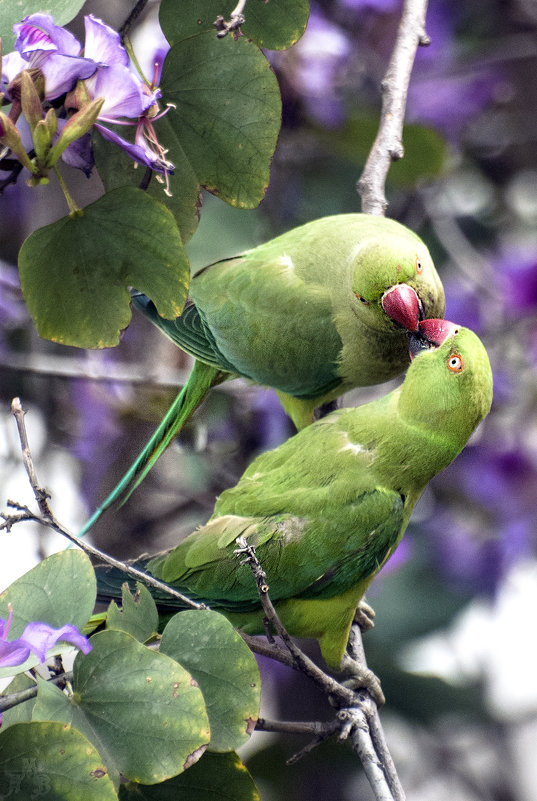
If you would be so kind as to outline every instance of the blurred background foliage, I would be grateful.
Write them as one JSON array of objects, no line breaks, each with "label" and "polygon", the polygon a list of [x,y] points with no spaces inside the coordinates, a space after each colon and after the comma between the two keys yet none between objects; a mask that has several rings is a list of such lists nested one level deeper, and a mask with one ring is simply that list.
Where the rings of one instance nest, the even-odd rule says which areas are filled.
[{"label": "blurred background foliage", "polygon": [[[398,554],[373,584],[369,598],[377,613],[377,627],[364,637],[369,664],[380,675],[388,701],[382,716],[390,745],[409,798],[442,801],[528,801],[535,796],[537,735],[537,402],[537,4],[532,0],[431,0],[426,23],[431,45],[418,52],[408,97],[404,160],[391,168],[387,184],[388,214],[417,231],[428,244],[446,287],[446,317],[476,330],[489,349],[495,378],[494,409],[460,458],[433,482],[420,502]],[[40,478],[50,488],[57,517],[76,530],[112,488],[153,431],[190,367],[188,359],[137,314],[116,349],[85,353],[38,339],[17,286],[16,253],[29,231],[63,215],[63,198],[51,203],[51,187],[31,189],[21,184],[7,187],[0,199],[0,389],[4,412],[0,421],[0,479],[2,503],[9,497],[29,502],[8,404],[15,394],[22,397]],[[318,216],[360,210],[355,187],[379,121],[380,89],[402,10],[400,0],[318,0],[312,3],[308,31],[292,50],[266,53],[279,79],[283,97],[283,123],[267,196],[258,211],[239,211],[206,194],[199,229],[187,247],[194,270]],[[257,452],[277,445],[293,432],[274,395],[236,380],[213,392],[178,444],[171,447],[123,509],[107,513],[92,532],[94,543],[122,558],[171,546],[209,516],[216,495],[235,481]],[[327,743],[293,767],[283,764],[303,744],[282,736],[256,734],[244,755],[265,800],[371,797],[354,754],[345,746]],[[263,660],[266,717],[309,719],[331,715],[303,678]],[[63,542],[33,529],[1,535],[0,589]],[[130,3],[94,1],[83,8],[117,27],[126,16]],[[98,189],[95,180],[69,174],[77,195],[90,201]],[[345,405],[358,404],[392,388],[388,385],[347,395]]]}]

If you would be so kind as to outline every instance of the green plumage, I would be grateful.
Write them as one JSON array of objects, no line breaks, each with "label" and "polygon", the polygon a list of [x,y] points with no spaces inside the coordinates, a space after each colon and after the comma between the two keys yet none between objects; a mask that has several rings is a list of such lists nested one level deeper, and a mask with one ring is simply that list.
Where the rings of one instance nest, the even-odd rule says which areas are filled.
[{"label": "green plumage", "polygon": [[196,368],[143,452],[81,532],[86,533],[102,512],[118,499],[126,500],[211,388],[226,378],[241,376],[277,390],[283,406],[299,430],[312,422],[314,409],[353,388],[383,382],[402,372],[409,362],[406,333],[383,311],[382,298],[388,287],[406,284],[417,292],[424,317],[442,317],[444,312],[444,292],[427,248],[417,235],[394,220],[362,214],[345,214],[320,219],[292,230],[235,258],[208,266],[192,277],[190,299],[181,317],[170,321],[160,317],[149,298],[134,292],[133,301],[168,337],[197,360]]},{"label": "green plumage", "polygon": [[[479,339],[466,328],[455,329],[439,348],[420,353],[410,365],[403,386],[379,400],[354,409],[339,410],[303,430],[276,449],[259,456],[244,473],[238,484],[220,495],[210,521],[168,553],[157,556],[146,565],[150,573],[176,587],[185,594],[224,612],[232,622],[249,633],[263,633],[262,615],[254,580],[248,565],[240,565],[235,553],[237,537],[242,536],[254,547],[267,576],[271,598],[285,626],[293,636],[318,638],[325,661],[332,669],[340,666],[357,604],[376,573],[395,550],[407,526],[412,509],[429,480],[454,460],[491,406],[492,378],[488,357]],[[173,608],[173,598],[166,605]]]}]

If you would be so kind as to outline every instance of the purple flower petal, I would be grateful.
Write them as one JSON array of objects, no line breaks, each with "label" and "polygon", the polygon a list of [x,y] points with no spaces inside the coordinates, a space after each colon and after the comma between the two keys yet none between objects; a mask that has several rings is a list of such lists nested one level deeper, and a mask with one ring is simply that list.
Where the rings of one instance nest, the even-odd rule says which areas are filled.
[{"label": "purple flower petal", "polygon": [[14,51],[2,57],[2,73],[1,78],[0,91],[4,92],[8,97],[10,99],[9,93],[6,91],[8,86],[23,70],[28,68],[28,63],[18,52]]},{"label": "purple flower petal", "polygon": [[28,658],[30,654],[30,647],[25,644],[20,639],[10,642],[4,640],[0,640],[0,667],[11,667],[23,664]]},{"label": "purple flower petal", "polygon": [[45,661],[48,650],[55,646],[58,641],[68,642],[80,649],[86,655],[92,647],[87,638],[82,635],[74,625],[70,624],[65,625],[61,628],[57,629],[43,622],[31,622],[25,628],[20,640],[20,642],[27,646],[37,655],[41,662]]},{"label": "purple flower petal", "polygon": [[6,640],[12,617],[12,610],[10,604],[8,621],[0,620],[0,667],[11,667],[23,664],[28,658],[32,650],[41,662],[45,662],[47,651],[59,641],[68,642],[80,649],[85,655],[93,648],[88,639],[81,634],[75,625],[69,624],[57,629],[43,622],[31,622],[25,628],[21,637],[11,641]]},{"label": "purple flower petal", "polygon": [[32,53],[39,51],[51,51],[72,56],[78,56],[81,50],[81,46],[76,37],[64,28],[54,24],[53,18],[50,14],[36,13],[24,18],[22,22],[13,25],[13,31],[17,36],[15,48],[26,60],[30,60]]},{"label": "purple flower petal", "polygon": [[125,47],[121,44],[121,40],[118,32],[114,30],[92,14],[84,17],[85,23],[85,56],[107,66],[114,64],[120,64],[126,67],[129,63],[129,58]]},{"label": "purple flower petal", "polygon": [[75,85],[77,81],[87,79],[97,71],[98,65],[90,59],[69,56],[61,54],[50,54],[47,58],[43,58],[40,64],[31,63],[31,67],[38,66],[45,76],[45,99],[53,100],[71,90]]},{"label": "purple flower petal", "polygon": [[144,111],[152,105],[153,101],[152,97],[144,94],[142,82],[133,75],[128,68],[118,64],[114,64],[108,67],[102,67],[91,77],[86,82],[86,87],[92,99],[106,98],[98,119],[112,121],[121,117],[136,119],[142,115]]},{"label": "purple flower petal", "polygon": [[114,132],[97,123],[93,126],[96,127],[105,139],[118,145],[134,160],[139,163],[149,167],[155,171],[162,172],[166,171],[161,163],[158,155],[148,148],[140,144],[134,144],[124,139]]}]

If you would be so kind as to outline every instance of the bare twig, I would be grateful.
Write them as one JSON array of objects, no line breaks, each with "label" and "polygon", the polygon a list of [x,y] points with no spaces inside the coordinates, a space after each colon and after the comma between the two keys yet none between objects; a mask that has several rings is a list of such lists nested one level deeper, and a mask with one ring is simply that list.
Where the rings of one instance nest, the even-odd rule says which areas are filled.
[{"label": "bare twig", "polygon": [[[390,752],[388,748],[377,707],[369,696],[363,702],[362,709],[366,714],[369,737],[374,747],[375,753],[379,755],[382,761],[382,770],[387,780],[391,790],[393,801],[405,801],[405,794],[401,784]],[[360,626],[354,622],[351,628],[347,649],[352,658],[362,666],[367,668],[367,664],[362,639]],[[376,766],[369,760],[369,768],[365,767],[364,759],[361,757],[366,773],[371,770],[371,777],[368,772],[368,778],[371,784],[376,780]],[[363,744],[362,734],[358,732],[356,746],[361,748]]]},{"label": "bare twig", "polygon": [[[255,550],[244,537],[238,537],[236,554],[243,557],[241,564],[249,564],[256,582],[259,597],[267,619],[281,638],[289,652],[288,658],[282,658],[282,649],[274,644],[265,644],[263,653],[304,672],[323,690],[332,702],[337,698],[339,708],[336,718],[330,725],[305,723],[301,724],[284,724],[285,728],[279,730],[296,733],[313,733],[314,739],[290,759],[290,763],[295,762],[333,733],[339,732],[338,739],[342,740],[350,738],[353,748],[360,758],[377,801],[404,801],[405,797],[383,734],[376,704],[365,689],[357,693],[343,686],[319,669],[296,645],[281,622],[270,599],[266,575],[256,555]],[[355,631],[360,629],[356,625],[350,639],[349,651],[354,661],[367,670],[361,638]],[[263,730],[276,730],[267,728],[267,721],[262,721],[259,728]]]},{"label": "bare twig", "polygon": [[[242,536],[236,539],[239,546],[235,553],[243,557],[240,564],[247,563],[251,568],[257,585],[259,597],[268,622],[281,638],[292,659],[292,666],[304,673],[326,693],[332,696],[341,706],[352,702],[355,698],[355,694],[322,671],[294,642],[280,620],[269,596],[266,575],[259,562],[254,549]],[[269,643],[264,655],[272,656],[279,661],[285,661],[279,658],[282,649],[275,644]]]},{"label": "bare twig", "polygon": [[[33,686],[17,692],[8,693],[0,696],[0,714],[20,704],[37,696],[38,688],[37,684]],[[71,681],[73,677],[72,671],[68,671],[52,677],[48,681],[53,684],[57,685],[67,681]]]},{"label": "bare twig", "polygon": [[12,411],[16,421],[23,455],[23,460],[32,489],[40,511],[40,515],[34,514],[28,507],[12,502],[9,505],[17,509],[20,515],[11,516],[3,514],[4,522],[0,527],[9,530],[14,523],[30,520],[50,528],[68,539],[75,545],[90,555],[98,558],[102,561],[115,567],[132,577],[165,593],[179,600],[189,607],[197,609],[207,609],[205,605],[193,601],[172,587],[127,563],[115,559],[99,549],[79,539],[58,522],[51,510],[48,502],[49,496],[48,492],[39,484],[30,451],[24,419],[24,413],[19,397],[12,400]]},{"label": "bare twig", "polygon": [[218,15],[213,25],[218,30],[217,37],[222,38],[228,35],[231,31],[235,36],[240,35],[240,26],[245,23],[245,18],[243,12],[246,4],[246,0],[239,0],[236,6],[230,14],[230,18],[227,22],[222,15]]},{"label": "bare twig", "polygon": [[362,199],[362,212],[384,216],[388,204],[385,195],[385,182],[391,162],[402,158],[404,154],[402,136],[407,94],[415,55],[419,45],[429,45],[429,40],[425,31],[425,20],[427,0],[405,0],[397,37],[388,68],[381,86],[382,90],[382,105],[380,126],[361,176],[357,183],[357,190]]}]

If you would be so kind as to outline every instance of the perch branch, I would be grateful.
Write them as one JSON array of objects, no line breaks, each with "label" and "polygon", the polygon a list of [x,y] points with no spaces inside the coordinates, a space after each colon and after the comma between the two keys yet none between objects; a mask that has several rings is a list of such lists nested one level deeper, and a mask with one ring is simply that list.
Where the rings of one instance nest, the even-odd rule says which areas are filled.
[{"label": "perch branch", "polygon": [[[335,723],[329,724],[292,724],[283,724],[286,732],[314,734],[314,739],[290,759],[289,763],[295,762],[333,733],[338,732],[338,740],[350,739],[353,749],[359,756],[377,801],[405,801],[405,797],[383,734],[376,705],[366,689],[356,693],[337,682],[321,670],[298,648],[281,622],[270,599],[266,575],[253,548],[243,536],[237,539],[238,548],[235,553],[242,557],[241,564],[249,564],[257,586],[259,596],[267,621],[282,639],[289,652],[289,662],[279,658],[283,650],[270,642],[264,649],[264,654],[278,659],[308,675],[326,694],[332,703],[337,699],[338,710]],[[355,631],[350,646],[350,656],[362,667],[367,669],[361,639],[357,640]],[[269,730],[264,719],[259,726],[261,730]]]},{"label": "perch branch", "polygon": [[381,85],[382,95],[381,119],[377,135],[369,154],[362,174],[357,183],[357,190],[362,198],[362,212],[378,215],[384,215],[388,204],[385,195],[385,182],[391,162],[402,158],[404,154],[402,137],[407,94],[413,64],[418,46],[425,46],[430,43],[425,30],[425,18],[428,0],[405,0],[397,37],[388,68]]}]

